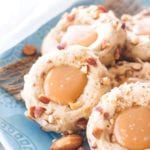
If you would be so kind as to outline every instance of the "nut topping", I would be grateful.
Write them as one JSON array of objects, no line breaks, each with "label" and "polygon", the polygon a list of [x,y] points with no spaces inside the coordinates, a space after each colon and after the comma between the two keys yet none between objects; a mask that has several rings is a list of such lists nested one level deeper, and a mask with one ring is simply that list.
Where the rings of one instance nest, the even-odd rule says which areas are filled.
[{"label": "nut topping", "polygon": [[49,149],[54,150],[74,150],[78,149],[81,145],[83,141],[81,136],[74,134],[73,135],[69,135],[62,137],[59,139],[58,139],[52,143],[51,148]]},{"label": "nut topping", "polygon": [[69,103],[69,106],[72,110],[80,108],[82,106],[82,102],[76,102],[74,103]]},{"label": "nut topping", "polygon": [[100,12],[106,13],[107,11],[107,10],[103,5],[99,5],[98,8],[99,11],[100,9]]},{"label": "nut topping", "polygon": [[95,127],[92,133],[95,138],[99,139],[103,130],[98,127]]},{"label": "nut topping", "polygon": [[60,50],[62,50],[66,47],[66,43],[61,43],[56,47]]},{"label": "nut topping", "polygon": [[142,68],[142,64],[138,63],[135,63],[130,67],[137,71],[140,71]]},{"label": "nut topping", "polygon": [[88,64],[93,66],[97,66],[96,60],[93,58],[90,58],[86,59],[86,61]]},{"label": "nut topping", "polygon": [[103,111],[102,107],[98,106],[94,109],[97,111],[101,113],[103,113]]},{"label": "nut topping", "polygon": [[42,107],[38,107],[32,106],[34,107],[30,107],[30,113],[31,117],[36,118],[38,118],[42,116],[42,115],[46,110],[46,109]]},{"label": "nut topping", "polygon": [[30,56],[35,54],[37,49],[35,49],[37,48],[32,45],[25,45],[23,49],[23,52],[26,56]]},{"label": "nut topping", "polygon": [[109,119],[109,117],[110,117],[108,112],[104,112],[103,117],[104,115],[104,119]]},{"label": "nut topping", "polygon": [[67,20],[71,22],[72,21],[75,19],[75,15],[74,14],[70,14],[67,16]]},{"label": "nut topping", "polygon": [[50,101],[50,99],[44,95],[40,95],[38,98],[39,101],[45,104],[48,104]]},{"label": "nut topping", "polygon": [[86,129],[87,123],[87,119],[83,118],[81,118],[76,122],[76,126],[81,129]]}]

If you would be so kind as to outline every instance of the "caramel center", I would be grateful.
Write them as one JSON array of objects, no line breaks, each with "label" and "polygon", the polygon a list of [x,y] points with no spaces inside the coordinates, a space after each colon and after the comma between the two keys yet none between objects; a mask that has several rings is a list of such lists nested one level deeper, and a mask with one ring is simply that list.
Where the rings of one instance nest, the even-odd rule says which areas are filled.
[{"label": "caramel center", "polygon": [[70,26],[67,31],[65,35],[63,37],[61,42],[63,43],[67,43],[69,45],[78,44],[84,46],[88,46],[92,44],[97,38],[97,34],[90,26],[80,25],[72,25],[74,26]]},{"label": "caramel center", "polygon": [[116,139],[119,144],[131,150],[142,150],[146,148],[150,148],[150,109],[146,107],[135,107],[128,109],[121,113],[116,119],[114,127],[114,134]]},{"label": "caramel center", "polygon": [[86,74],[85,74],[77,68],[72,66],[62,65],[64,66],[59,66],[52,69],[51,70],[48,74],[46,78],[44,83],[44,87],[45,95],[50,98],[50,99],[56,103],[64,105],[75,102],[77,98],[81,95],[87,82],[87,78]]}]

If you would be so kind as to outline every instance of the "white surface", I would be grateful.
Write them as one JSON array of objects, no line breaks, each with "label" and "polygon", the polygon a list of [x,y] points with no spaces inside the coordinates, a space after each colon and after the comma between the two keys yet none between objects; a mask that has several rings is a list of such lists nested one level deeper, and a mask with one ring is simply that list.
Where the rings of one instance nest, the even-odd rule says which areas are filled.
[{"label": "white surface", "polygon": [[13,46],[26,37],[35,31],[42,25],[48,21],[51,18],[55,16],[70,6],[75,2],[80,0],[0,0],[0,52],[4,51]]}]

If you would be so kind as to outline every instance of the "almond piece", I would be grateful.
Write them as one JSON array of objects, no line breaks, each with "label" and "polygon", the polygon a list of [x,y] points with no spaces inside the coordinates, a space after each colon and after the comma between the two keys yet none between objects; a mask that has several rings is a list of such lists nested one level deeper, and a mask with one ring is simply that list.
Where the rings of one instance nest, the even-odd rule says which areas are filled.
[{"label": "almond piece", "polygon": [[82,102],[76,102],[74,103],[69,103],[69,106],[72,110],[80,108],[82,106]]},{"label": "almond piece", "polygon": [[97,63],[95,59],[93,58],[89,58],[87,60],[86,58],[86,62],[90,65],[95,66],[97,66]]},{"label": "almond piece", "polygon": [[40,95],[38,98],[39,101],[45,104],[48,104],[50,101],[50,99],[44,95]]},{"label": "almond piece", "polygon": [[72,21],[75,19],[75,14],[70,14],[67,16],[67,20],[71,22]]},{"label": "almond piece", "polygon": [[88,122],[87,119],[83,118],[80,118],[76,123],[76,127],[78,127],[80,129],[86,129],[87,123]]},{"label": "almond piece", "polygon": [[58,139],[52,143],[51,148],[49,149],[54,150],[74,150],[79,148],[83,142],[82,137],[78,135],[74,134],[73,135],[69,135],[62,137],[59,139]]},{"label": "almond piece", "polygon": [[105,120],[109,119],[110,116],[108,112],[104,112],[103,117],[104,115],[104,119],[107,119]]},{"label": "almond piece", "polygon": [[60,50],[64,50],[66,46],[66,43],[61,43],[56,47]]},{"label": "almond piece", "polygon": [[37,118],[41,117],[43,113],[44,113],[46,109],[42,107],[38,107],[32,106],[34,107],[30,107],[30,113],[31,117],[36,118]]},{"label": "almond piece", "polygon": [[26,56],[30,56],[35,54],[37,49],[35,49],[37,48],[32,45],[25,45],[23,48],[23,52]]},{"label": "almond piece", "polygon": [[138,63],[135,63],[130,67],[137,71],[140,71],[142,68],[142,64]]},{"label": "almond piece", "polygon": [[96,109],[95,110],[101,113],[103,113],[103,111],[102,107],[98,106],[94,108]]},{"label": "almond piece", "polygon": [[94,128],[92,133],[95,138],[99,139],[101,136],[101,134],[103,130],[101,128],[97,127]]},{"label": "almond piece", "polygon": [[103,5],[101,5],[97,6],[97,7],[99,11],[104,13],[108,11],[107,10]]}]

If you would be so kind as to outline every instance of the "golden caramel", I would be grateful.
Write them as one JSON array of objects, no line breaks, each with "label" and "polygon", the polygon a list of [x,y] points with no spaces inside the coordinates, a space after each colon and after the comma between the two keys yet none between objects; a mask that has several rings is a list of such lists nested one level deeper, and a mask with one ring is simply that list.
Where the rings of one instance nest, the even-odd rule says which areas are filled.
[{"label": "golden caramel", "polygon": [[77,25],[73,25],[75,26],[70,26],[68,29],[61,42],[64,43],[68,44],[69,45],[78,44],[84,46],[88,46],[92,44],[97,38],[97,33],[89,26]]},{"label": "golden caramel", "polygon": [[143,150],[146,148],[150,148],[150,108],[144,107],[135,107],[128,109],[123,112],[117,116],[114,127],[114,134],[116,139],[119,144],[131,150]]},{"label": "golden caramel", "polygon": [[50,99],[56,103],[64,105],[66,105],[70,103],[74,103],[76,100],[82,93],[87,82],[87,78],[86,74],[81,71],[77,68],[72,66],[62,65],[64,66],[59,66],[52,69],[51,70],[48,74],[46,78],[44,83],[44,87],[45,95],[50,98]]}]

